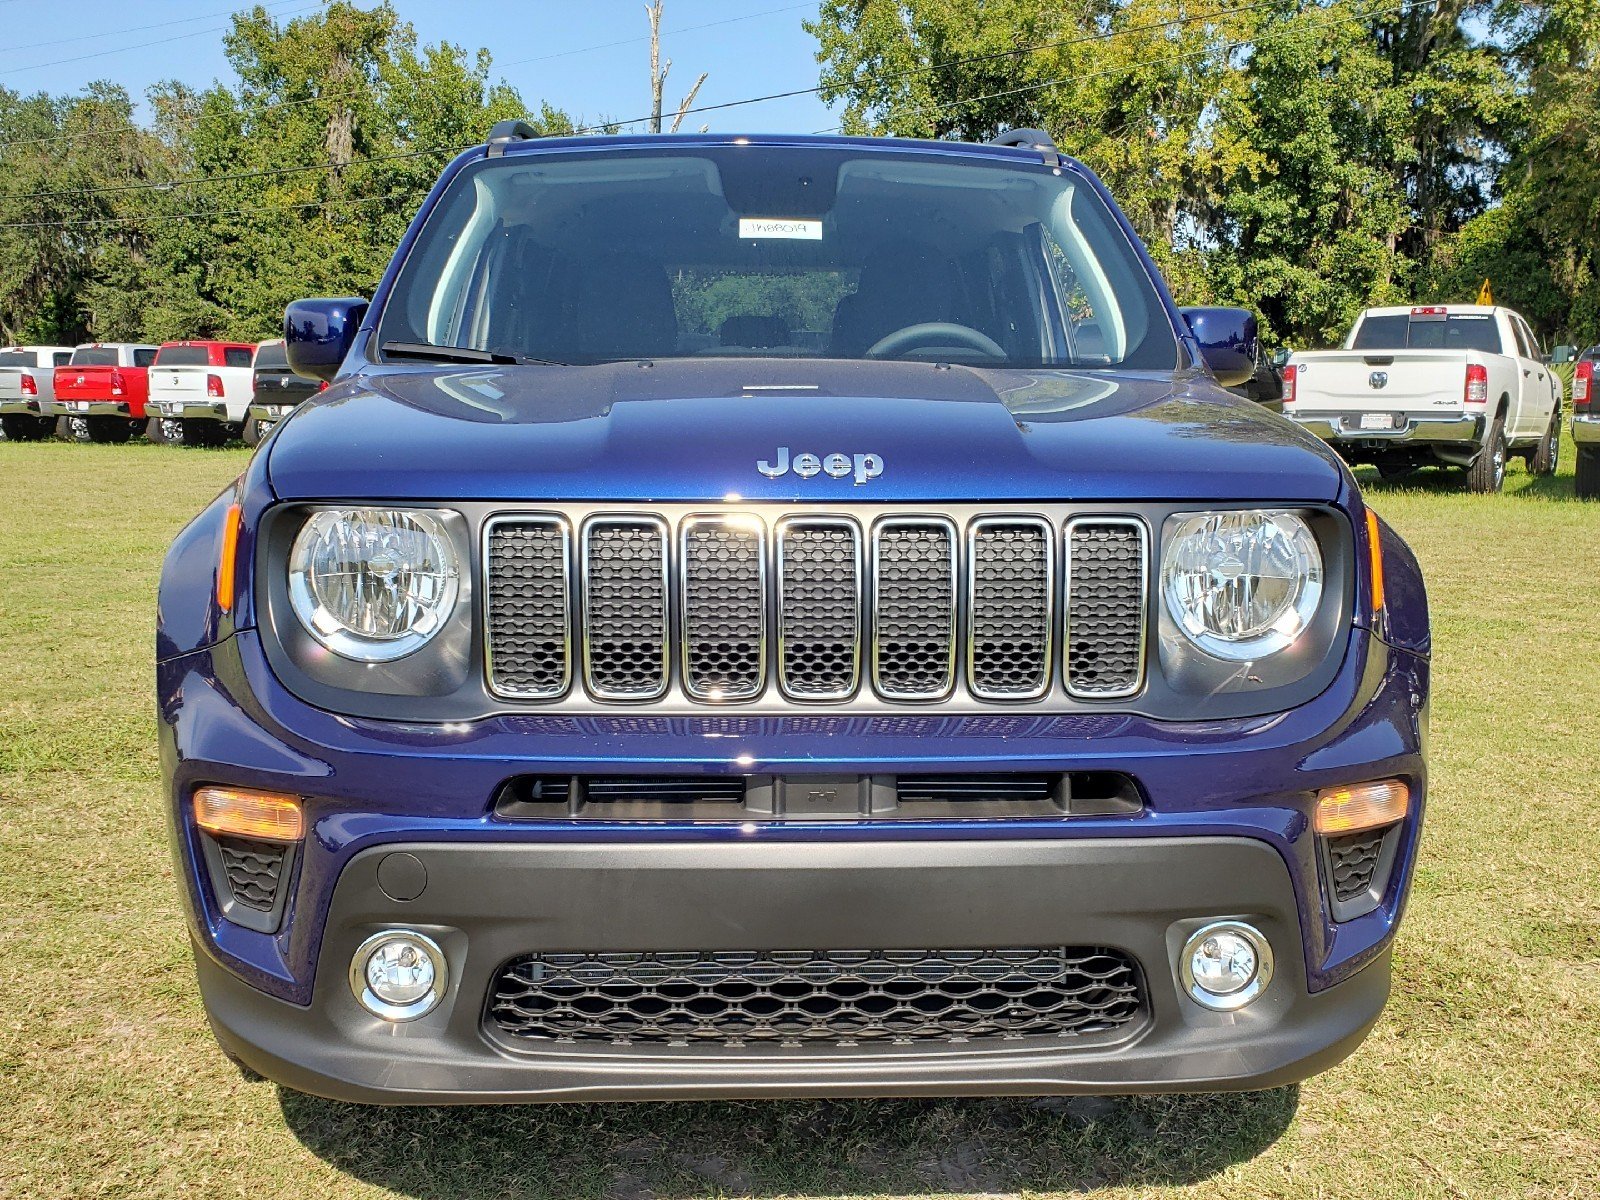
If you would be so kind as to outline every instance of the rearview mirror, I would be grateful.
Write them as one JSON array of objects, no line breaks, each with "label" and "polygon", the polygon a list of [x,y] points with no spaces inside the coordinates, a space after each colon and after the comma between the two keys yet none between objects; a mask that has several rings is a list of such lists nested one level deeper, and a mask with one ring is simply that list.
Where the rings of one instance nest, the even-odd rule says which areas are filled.
[{"label": "rearview mirror", "polygon": [[1182,312],[1199,344],[1205,363],[1224,387],[1239,386],[1252,378],[1255,372],[1258,349],[1257,319],[1254,314],[1245,309],[1217,307],[1184,308]]},{"label": "rearview mirror", "polygon": [[355,335],[369,307],[369,302],[361,297],[301,299],[287,306],[284,319],[284,334],[287,359],[292,370],[303,376],[331,381],[353,345]]}]

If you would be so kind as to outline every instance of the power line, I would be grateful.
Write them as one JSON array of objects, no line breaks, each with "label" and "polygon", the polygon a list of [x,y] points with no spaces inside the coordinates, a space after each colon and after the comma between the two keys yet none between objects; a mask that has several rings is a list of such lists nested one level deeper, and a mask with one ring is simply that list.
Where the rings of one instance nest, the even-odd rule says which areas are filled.
[{"label": "power line", "polygon": [[[46,47],[109,37],[184,24],[230,15],[239,11],[237,5],[230,9],[205,13],[167,21],[109,30],[103,29],[96,32],[32,43],[13,45],[8,43],[4,48],[7,55],[22,50]],[[281,4],[290,0],[280,0]]]},{"label": "power line", "polygon": [[[56,60],[19,67],[0,68],[0,75],[11,75],[39,69],[64,65],[123,53],[129,51],[167,44],[225,30],[229,26],[214,26],[177,35]],[[303,2],[277,15],[291,15],[321,6],[321,0],[312,0],[308,3]],[[286,0],[281,0],[271,7],[281,7]]]},{"label": "power line", "polygon": [[[352,160],[346,164],[319,163],[195,178],[81,189],[64,189],[2,197],[0,201],[145,190],[170,190],[178,186],[347,168],[353,166],[463,151],[481,143],[476,142],[454,147],[436,147]],[[934,64],[918,69],[924,71],[1017,55],[1065,45],[1091,43],[1136,33],[1190,24],[1274,6],[1273,0],[1198,16],[1176,18],[1141,26],[1065,39]],[[1150,66],[1185,61],[1217,52],[1213,48],[1189,54],[1135,61],[1096,72],[1071,75],[977,96],[917,107],[916,112],[939,111]],[[201,212],[189,214],[147,214],[117,218],[96,218],[38,222],[0,223],[0,228],[63,227],[226,214]],[[1314,24],[1319,29],[1408,12],[1431,4],[1433,0],[1409,0],[1394,8],[1354,14]],[[820,87],[759,96],[686,110],[690,112],[712,111],[822,91]],[[575,134],[602,132],[607,125],[576,128]],[[1224,43],[1227,51],[1252,44],[1246,41]],[[619,127],[650,119],[644,117],[615,123]],[[313,207],[341,202],[331,200],[314,203]],[[890,78],[904,78],[914,72],[902,72]],[[269,208],[253,211],[274,212],[283,209]]]},{"label": "power line", "polygon": [[[664,37],[805,9],[815,9],[815,3],[802,3],[781,8],[773,9],[662,31]],[[648,35],[636,37],[534,57],[494,65],[503,70],[508,67],[548,61],[628,45],[638,44],[649,40]]]}]

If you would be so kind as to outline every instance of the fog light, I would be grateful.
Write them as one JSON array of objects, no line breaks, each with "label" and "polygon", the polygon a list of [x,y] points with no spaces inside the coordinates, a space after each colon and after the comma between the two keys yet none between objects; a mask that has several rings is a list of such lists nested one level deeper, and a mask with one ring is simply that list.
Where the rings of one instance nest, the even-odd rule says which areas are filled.
[{"label": "fog light", "polygon": [[447,967],[445,957],[436,943],[418,932],[390,929],[367,938],[356,951],[351,963],[350,986],[363,1007],[378,1017],[394,1022],[414,1020],[433,1010],[442,998],[447,984]]},{"label": "fog light", "polygon": [[1179,971],[1184,990],[1197,1003],[1212,1010],[1229,1011],[1240,1009],[1260,996],[1272,979],[1273,959],[1270,947],[1264,936],[1250,925],[1240,922],[1224,921],[1208,924],[1191,935],[1181,953]]}]

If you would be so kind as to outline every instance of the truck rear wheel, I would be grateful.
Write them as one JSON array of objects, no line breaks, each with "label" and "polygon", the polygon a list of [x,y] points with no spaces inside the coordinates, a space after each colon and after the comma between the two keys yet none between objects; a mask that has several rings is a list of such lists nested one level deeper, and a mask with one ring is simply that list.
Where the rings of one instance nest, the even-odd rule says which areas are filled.
[{"label": "truck rear wheel", "polygon": [[1577,453],[1575,479],[1575,494],[1580,499],[1600,499],[1600,447],[1588,446],[1579,448]]},{"label": "truck rear wheel", "polygon": [[70,441],[81,442],[88,442],[90,438],[88,418],[77,416],[63,416],[58,419],[55,432],[57,437]]},{"label": "truck rear wheel", "polygon": [[1549,425],[1538,446],[1527,458],[1528,469],[1532,474],[1546,476],[1555,474],[1558,469],[1562,426],[1562,409],[1558,403],[1553,412]]},{"label": "truck rear wheel", "polygon": [[88,440],[103,444],[127,442],[134,432],[136,424],[125,419],[116,417],[92,417],[84,419],[87,427]]},{"label": "truck rear wheel", "polygon": [[200,447],[216,447],[224,445],[228,438],[228,428],[220,422],[207,420],[184,420],[177,421],[181,428],[180,435],[176,442],[185,446]]},{"label": "truck rear wheel", "polygon": [[1467,471],[1467,484],[1470,491],[1482,494],[1499,493],[1503,488],[1507,456],[1507,449],[1502,416],[1497,415],[1490,428],[1483,448],[1478,457]]},{"label": "truck rear wheel", "polygon": [[12,441],[37,441],[50,437],[55,428],[56,419],[48,417],[38,417],[20,413],[0,415],[0,432],[4,433],[6,439]]}]

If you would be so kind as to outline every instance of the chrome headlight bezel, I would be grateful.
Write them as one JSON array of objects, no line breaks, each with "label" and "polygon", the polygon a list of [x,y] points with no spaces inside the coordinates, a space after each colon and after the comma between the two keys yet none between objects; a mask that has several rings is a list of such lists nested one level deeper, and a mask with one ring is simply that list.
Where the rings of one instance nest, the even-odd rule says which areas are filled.
[{"label": "chrome headlight bezel", "polygon": [[[1326,572],[1323,553],[1307,519],[1293,509],[1255,508],[1173,514],[1163,541],[1157,588],[1168,618],[1196,647],[1214,658],[1231,663],[1249,663],[1286,651],[1311,629],[1323,602]],[[1240,628],[1218,624],[1216,595],[1196,595],[1207,586],[1207,575],[1218,591],[1237,593],[1236,609],[1256,603],[1262,580],[1281,594]],[[1247,561],[1241,561],[1236,552],[1243,547]]]},{"label": "chrome headlight bezel", "polygon": [[[359,663],[389,663],[414,654],[436,637],[457,611],[462,592],[461,581],[466,565],[447,529],[443,515],[429,509],[364,506],[314,509],[291,542],[287,567],[287,590],[290,607],[307,633],[331,652]],[[424,596],[409,599],[410,618],[404,626],[390,630],[362,629],[335,610],[316,574],[318,558],[335,552],[332,539],[342,538],[376,552],[362,564],[368,570],[386,555],[407,554],[421,567]],[[353,562],[362,562],[359,551],[350,554]]]}]

